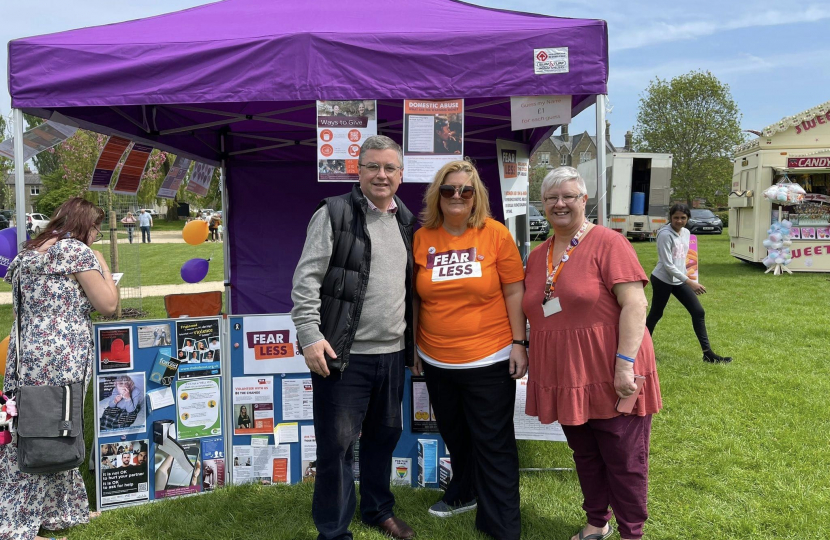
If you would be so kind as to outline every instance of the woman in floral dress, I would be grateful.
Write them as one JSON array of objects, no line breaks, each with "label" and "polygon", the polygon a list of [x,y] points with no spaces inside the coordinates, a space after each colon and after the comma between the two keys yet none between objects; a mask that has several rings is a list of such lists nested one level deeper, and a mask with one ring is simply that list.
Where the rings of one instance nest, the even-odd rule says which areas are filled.
[{"label": "woman in floral dress", "polygon": [[[108,267],[100,252],[91,250],[90,246],[99,236],[104,214],[102,210],[84,199],[74,198],[61,205],[41,235],[27,242],[9,267],[5,280],[12,284],[15,313],[20,314],[22,342],[19,378],[22,385],[64,385],[79,381],[86,372],[88,385],[92,373],[93,347],[90,314],[94,309],[108,316],[116,311],[117,291]],[[0,447],[0,540],[39,540],[38,530],[60,530],[89,521],[88,497],[79,470],[40,475],[23,473],[18,470],[16,440]],[[16,366],[16,333],[12,326],[3,391],[10,392]],[[22,307],[17,304],[18,285],[22,286]]]}]

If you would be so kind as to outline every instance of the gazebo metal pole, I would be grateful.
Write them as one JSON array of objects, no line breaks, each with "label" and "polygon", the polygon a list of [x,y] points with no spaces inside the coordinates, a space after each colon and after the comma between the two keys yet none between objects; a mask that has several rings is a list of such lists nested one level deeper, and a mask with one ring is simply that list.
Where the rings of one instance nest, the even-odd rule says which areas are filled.
[{"label": "gazebo metal pole", "polygon": [[227,232],[228,216],[227,189],[226,148],[227,140],[227,133],[222,133],[220,141],[222,158],[220,179],[221,183],[221,200],[223,231],[222,238],[223,262],[224,287],[225,295],[225,314],[231,314],[230,267],[229,245],[230,241],[230,237]]},{"label": "gazebo metal pole", "polygon": [[15,187],[15,210],[17,233],[18,250],[26,240],[26,232],[27,228],[26,215],[25,183],[24,170],[24,154],[23,135],[24,129],[23,125],[24,119],[22,110],[18,109],[14,109],[13,114],[14,125],[13,132],[14,141]]},{"label": "gazebo metal pole", "polygon": [[596,123],[597,155],[596,163],[597,167],[597,224],[607,227],[607,217],[606,194],[607,185],[606,180],[606,147],[605,142],[606,136],[605,113],[606,96],[599,93],[596,97]]}]

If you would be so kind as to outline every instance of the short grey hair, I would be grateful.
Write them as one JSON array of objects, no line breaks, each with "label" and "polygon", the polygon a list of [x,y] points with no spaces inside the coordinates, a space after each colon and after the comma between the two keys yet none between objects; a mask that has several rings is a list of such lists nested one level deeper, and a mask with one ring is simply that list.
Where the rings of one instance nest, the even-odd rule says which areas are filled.
[{"label": "short grey hair", "polygon": [[587,188],[584,181],[579,173],[575,168],[568,166],[562,166],[554,169],[545,176],[541,185],[540,195],[544,200],[544,195],[549,189],[561,186],[564,182],[575,181],[581,195],[587,195]]},{"label": "short grey hair", "polygon": [[382,135],[374,135],[367,138],[361,147],[359,158],[359,162],[362,164],[363,155],[366,150],[383,150],[390,149],[395,150],[398,156],[400,166],[403,166],[403,154],[401,146],[389,137]]}]

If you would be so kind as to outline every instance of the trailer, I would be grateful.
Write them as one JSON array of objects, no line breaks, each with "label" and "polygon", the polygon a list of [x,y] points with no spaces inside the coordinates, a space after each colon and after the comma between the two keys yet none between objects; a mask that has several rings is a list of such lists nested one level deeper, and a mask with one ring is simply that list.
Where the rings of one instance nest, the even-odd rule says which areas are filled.
[{"label": "trailer", "polygon": [[[729,205],[729,218],[730,254],[737,258],[752,263],[760,263],[769,253],[763,243],[773,222],[786,219],[791,223],[792,261],[788,269],[794,272],[830,272],[830,148],[830,101],[766,127],[758,138],[746,142],[736,148]],[[789,206],[784,203],[772,203],[763,196],[765,189],[785,179],[798,184],[806,191],[805,204]]]},{"label": "trailer", "polygon": [[[609,219],[608,226],[631,239],[647,239],[653,236],[659,228],[666,224],[671,194],[671,181],[672,155],[665,153],[647,153],[617,152],[607,155],[607,197],[605,202]],[[577,169],[585,181],[589,194],[596,193],[596,161],[592,160],[579,165]],[[588,200],[589,218],[597,214],[596,209],[599,203],[595,196]]]}]

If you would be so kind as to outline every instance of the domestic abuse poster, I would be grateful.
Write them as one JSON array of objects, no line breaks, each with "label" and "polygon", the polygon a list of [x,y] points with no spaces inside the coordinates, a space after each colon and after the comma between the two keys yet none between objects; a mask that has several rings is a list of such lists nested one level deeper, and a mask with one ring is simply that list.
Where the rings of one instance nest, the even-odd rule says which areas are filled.
[{"label": "domestic abuse poster", "polygon": [[464,119],[464,99],[455,100],[404,100],[404,170],[406,182],[430,183],[442,166],[452,161],[463,159]]},{"label": "domestic abuse poster", "polygon": [[318,182],[341,181],[353,182],[358,180],[359,168],[358,160],[361,146],[367,138],[377,134],[376,100],[346,100],[344,101],[317,101],[317,140]]}]

